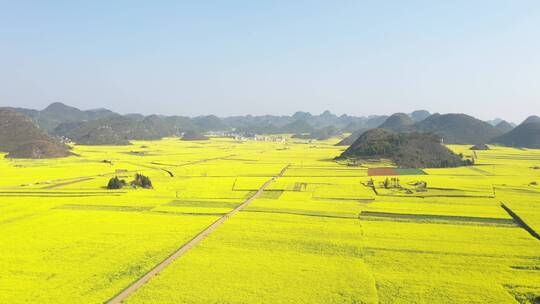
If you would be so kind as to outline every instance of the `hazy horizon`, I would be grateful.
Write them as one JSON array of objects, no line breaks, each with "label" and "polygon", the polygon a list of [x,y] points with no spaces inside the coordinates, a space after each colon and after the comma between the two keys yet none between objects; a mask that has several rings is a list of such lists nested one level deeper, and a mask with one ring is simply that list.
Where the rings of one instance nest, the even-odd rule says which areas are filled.
[{"label": "hazy horizon", "polygon": [[388,3],[343,1],[330,3],[322,1],[257,3],[242,1],[208,4],[197,3],[135,2],[50,3],[28,1],[23,3],[5,2],[0,17],[0,80],[4,84],[0,94],[0,105],[41,109],[53,102],[60,102],[83,109],[107,108],[120,113],[133,113],[194,116],[214,114],[220,116],[247,115],[290,115],[298,110],[317,114],[329,109],[332,113],[358,116],[381,115],[425,109],[433,113],[464,113],[486,120],[498,117],[518,123],[530,115],[540,115],[540,88],[538,80],[540,69],[540,3],[536,1],[487,1],[426,4],[420,1]]},{"label": "hazy horizon", "polygon": [[[314,116],[323,114],[323,112],[328,111],[337,116],[346,115],[358,117],[381,116],[389,116],[393,114],[400,113],[410,114],[415,111],[424,110],[428,111],[431,114],[439,113],[440,114],[461,113],[463,112],[443,112],[431,111],[427,109],[417,109],[409,111],[394,112],[388,113],[366,113],[353,115],[349,113],[336,113],[328,109],[320,112],[313,112],[301,110],[302,109],[289,113],[265,113],[255,114],[251,113],[226,115],[218,115],[214,113],[203,113],[196,115],[186,115],[174,113],[163,113],[151,112],[147,113],[137,112],[129,112],[115,111],[109,108],[104,107],[88,108],[81,108],[65,102],[57,101],[67,106],[75,107],[83,111],[90,110],[98,110],[102,109],[111,110],[116,113],[123,115],[132,114],[154,115],[152,114],[167,116],[178,116],[195,117],[200,116],[215,115],[221,118],[250,115],[255,116],[273,115],[276,116],[291,116],[298,112],[307,112]],[[37,108],[21,106],[20,108],[39,110],[43,110],[55,101],[42,107]],[[494,117],[483,120],[487,121],[498,119],[504,119],[504,117]],[[518,121],[506,120],[507,122],[518,124],[522,122],[522,120]],[[0,106],[15,107],[12,105],[0,105]],[[472,115],[468,113],[462,113],[465,114]],[[536,114],[532,114],[528,116],[535,115]],[[526,116],[523,120],[527,118]]]}]

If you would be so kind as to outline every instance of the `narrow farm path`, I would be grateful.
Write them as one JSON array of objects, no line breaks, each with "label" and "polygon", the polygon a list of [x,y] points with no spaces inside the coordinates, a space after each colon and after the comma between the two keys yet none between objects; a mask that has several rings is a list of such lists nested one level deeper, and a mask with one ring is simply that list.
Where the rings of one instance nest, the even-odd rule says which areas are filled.
[{"label": "narrow farm path", "polygon": [[94,179],[93,177],[85,177],[77,179],[71,181],[60,183],[55,184],[46,186],[40,189],[51,189],[64,186],[73,184],[77,183]]},{"label": "narrow farm path", "polygon": [[141,167],[150,169],[155,170],[161,171],[167,173],[170,177],[174,177],[174,174],[170,171],[163,168],[157,167],[152,166],[139,163],[128,161],[123,161],[123,163],[131,164],[132,165]]},{"label": "narrow farm path", "polygon": [[[221,160],[236,156],[237,155],[233,154],[228,156],[213,158],[203,159],[185,163],[178,165],[171,164],[167,164],[156,162],[150,162],[150,164],[154,165],[163,166],[174,167],[178,167],[194,165],[203,163],[216,160]],[[123,162],[133,165],[151,169],[155,170],[159,170],[167,173],[170,177],[174,177],[174,173],[171,171],[164,168],[152,166],[134,162],[126,161]]]},{"label": "narrow farm path", "polygon": [[180,167],[194,165],[203,163],[216,160],[224,160],[238,155],[234,154],[231,154],[226,156],[213,158],[203,159],[188,162],[180,164],[174,164],[158,162],[154,161],[150,162],[150,164],[155,165],[171,167]]},{"label": "narrow farm path", "polygon": [[143,286],[153,277],[200,242],[208,235],[218,227],[225,222],[225,220],[234,215],[260,196],[267,187],[277,179],[283,176],[290,165],[287,165],[281,170],[279,174],[273,177],[267,181],[258,189],[256,193],[234,209],[224,215],[217,220],[198,234],[192,239],[183,245],[174,252],[172,254],[149,271],[122,291],[106,302],[110,304],[121,303],[128,297]]},{"label": "narrow farm path", "polygon": [[203,163],[216,160],[224,160],[232,157],[239,156],[236,154],[232,154],[230,155],[229,155],[221,157],[211,158],[194,161],[189,162],[177,165],[172,165],[178,167],[194,165]]}]

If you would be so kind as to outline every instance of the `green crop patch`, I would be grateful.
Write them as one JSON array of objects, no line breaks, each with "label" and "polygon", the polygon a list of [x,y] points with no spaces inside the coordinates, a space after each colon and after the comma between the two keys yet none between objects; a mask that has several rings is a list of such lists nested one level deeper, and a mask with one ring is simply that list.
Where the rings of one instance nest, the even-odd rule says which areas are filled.
[{"label": "green crop patch", "polygon": [[348,213],[344,212],[334,212],[315,210],[290,209],[286,208],[274,208],[254,207],[241,211],[244,212],[256,212],[267,213],[286,214],[291,215],[310,216],[332,218],[356,219],[358,218],[353,214]]},{"label": "green crop patch", "polygon": [[265,199],[279,199],[280,197],[284,192],[283,190],[266,190],[261,194],[260,198]]},{"label": "green crop patch", "polygon": [[151,210],[150,212],[157,214],[169,215],[178,216],[222,216],[226,214],[227,213],[221,213],[201,212],[188,212],[176,211],[156,210]]},{"label": "green crop patch", "polygon": [[396,169],[397,175],[426,175],[427,173],[420,169],[414,168],[398,168]]},{"label": "green crop patch", "polygon": [[40,194],[30,193],[0,193],[0,197],[40,197],[61,198],[69,197],[74,198],[90,197],[111,196],[121,196],[121,194],[112,192],[111,193],[105,194],[98,194],[100,193],[93,194],[87,193],[89,194],[64,194],[44,193]]},{"label": "green crop patch", "polygon": [[508,291],[515,298],[518,303],[527,303],[536,304],[540,303],[540,288],[532,286],[522,285],[511,285],[505,284],[504,286]]},{"label": "green crop patch", "polygon": [[387,176],[408,175],[426,175],[427,173],[421,169],[413,168],[369,168],[368,171],[368,176]]},{"label": "green crop patch", "polygon": [[208,208],[234,208],[239,205],[239,203],[226,201],[213,201],[191,200],[175,200],[165,205],[169,206],[180,207],[185,207]]},{"label": "green crop patch", "polygon": [[307,183],[295,183],[294,186],[293,191],[305,191],[308,185]]},{"label": "green crop patch", "polygon": [[509,226],[516,227],[518,226],[513,219],[507,218],[494,218],[482,217],[460,216],[441,215],[421,214],[391,213],[385,212],[362,211],[360,214],[360,218],[366,220],[381,220],[402,221],[406,221],[422,223],[422,222],[431,223],[437,222],[438,223],[454,223],[479,224],[503,226]]}]

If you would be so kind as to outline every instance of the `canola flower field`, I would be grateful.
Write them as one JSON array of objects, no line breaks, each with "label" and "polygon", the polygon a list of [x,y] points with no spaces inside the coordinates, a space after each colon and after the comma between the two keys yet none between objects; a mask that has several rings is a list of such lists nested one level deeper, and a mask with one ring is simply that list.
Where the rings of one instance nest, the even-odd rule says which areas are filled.
[{"label": "canola flower field", "polygon": [[[389,167],[388,160],[362,167],[332,161],[344,148],[333,146],[339,139],[315,142],[289,139],[285,142],[239,141],[226,138],[213,138],[209,141],[191,142],[170,138],[157,141],[137,141],[128,146],[74,146],[75,156],[64,159],[42,160],[16,160],[0,157],[0,303],[105,303],[130,286],[154,267],[219,219],[256,194],[261,186],[284,170],[283,176],[274,179],[257,198],[225,221],[200,242],[127,297],[125,303],[535,303],[540,296],[540,240],[534,236],[540,229],[540,151],[492,146],[490,151],[471,151],[469,146],[449,146],[455,151],[475,160],[476,166],[446,169],[423,169],[423,175],[369,176],[369,168]],[[116,176],[129,180],[137,172],[151,177],[154,188],[108,190],[104,187],[110,178]],[[385,178],[399,178],[399,186],[384,187]]]}]

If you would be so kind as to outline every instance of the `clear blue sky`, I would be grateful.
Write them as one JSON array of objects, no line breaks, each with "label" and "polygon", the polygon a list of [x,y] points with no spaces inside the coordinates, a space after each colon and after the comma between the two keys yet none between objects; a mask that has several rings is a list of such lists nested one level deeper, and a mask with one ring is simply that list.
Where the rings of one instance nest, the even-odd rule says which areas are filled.
[{"label": "clear blue sky", "polygon": [[540,114],[540,1],[288,1],[0,1],[0,105],[41,108],[54,101],[61,101],[84,109],[106,107],[123,113],[131,112],[190,115],[207,114],[229,115],[240,114],[290,114],[298,109],[318,113],[326,109],[339,114],[345,113],[354,115],[381,114],[425,108],[434,112],[464,112],[486,119],[499,116],[518,122],[530,114]]}]

